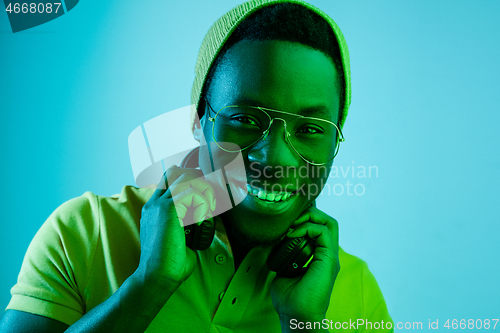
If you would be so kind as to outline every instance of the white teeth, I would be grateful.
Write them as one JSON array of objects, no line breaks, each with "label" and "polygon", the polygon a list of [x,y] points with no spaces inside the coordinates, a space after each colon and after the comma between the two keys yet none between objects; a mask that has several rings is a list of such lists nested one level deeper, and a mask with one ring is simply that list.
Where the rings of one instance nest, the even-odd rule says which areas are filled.
[{"label": "white teeth", "polygon": [[251,188],[249,184],[246,184],[247,186],[248,193],[252,194],[260,199],[268,201],[273,202],[283,201],[289,198],[292,194],[289,192],[282,192],[276,193],[270,192],[272,193],[267,193],[263,190],[259,190]]}]

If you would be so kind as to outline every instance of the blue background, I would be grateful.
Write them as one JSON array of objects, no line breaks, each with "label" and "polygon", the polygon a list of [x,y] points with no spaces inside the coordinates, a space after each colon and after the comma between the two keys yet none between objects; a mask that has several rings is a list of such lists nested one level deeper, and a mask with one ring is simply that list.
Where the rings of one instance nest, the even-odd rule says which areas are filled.
[{"label": "blue background", "polygon": [[[340,222],[340,244],[345,250],[366,260],[378,281],[395,322],[420,321],[427,327],[428,320],[467,319],[500,318],[500,226],[499,189],[500,57],[500,1],[344,1],[313,0],[309,1],[331,15],[343,31],[350,49],[353,89],[353,100],[344,130],[346,140],[335,163],[338,167],[377,166],[379,177],[363,178],[349,176],[330,179],[332,186],[337,183],[363,184],[364,195],[322,195],[317,205]],[[163,113],[189,104],[197,52],[206,31],[217,18],[240,2],[230,0],[140,3],[134,1],[82,1],[70,12],[51,22],[20,33],[12,34],[5,11],[0,14],[1,201],[0,252],[2,257],[0,291],[0,307],[5,309],[30,240],[50,213],[63,202],[89,191],[102,195],[120,193],[122,185],[135,185],[128,154],[127,139],[130,132],[144,122]],[[189,128],[177,128],[185,133]]]}]

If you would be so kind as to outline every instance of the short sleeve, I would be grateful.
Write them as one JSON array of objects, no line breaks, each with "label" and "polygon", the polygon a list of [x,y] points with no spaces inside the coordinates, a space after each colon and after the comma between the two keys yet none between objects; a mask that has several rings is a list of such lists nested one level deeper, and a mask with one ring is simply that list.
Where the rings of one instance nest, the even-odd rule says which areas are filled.
[{"label": "short sleeve", "polygon": [[80,197],[69,200],[56,209],[40,228],[31,242],[25,255],[16,285],[11,290],[12,298],[6,309],[13,309],[48,317],[62,322],[70,326],[86,313],[83,297],[91,269],[99,232],[99,205],[95,195],[89,191]]},{"label": "short sleeve", "polygon": [[[336,279],[326,316],[329,326],[329,331],[334,332],[341,329],[344,332],[393,332],[393,327],[392,320],[388,312],[384,298],[377,282],[374,276],[370,271],[366,262],[358,257],[347,253],[339,246],[340,271]],[[388,329],[387,322],[390,322]]]},{"label": "short sleeve", "polygon": [[368,268],[367,264],[363,261],[362,270],[362,293],[364,318],[365,322],[364,325],[357,326],[360,328],[360,332],[370,332],[374,331],[379,332],[394,332],[394,324],[390,316],[382,293],[374,276]]}]

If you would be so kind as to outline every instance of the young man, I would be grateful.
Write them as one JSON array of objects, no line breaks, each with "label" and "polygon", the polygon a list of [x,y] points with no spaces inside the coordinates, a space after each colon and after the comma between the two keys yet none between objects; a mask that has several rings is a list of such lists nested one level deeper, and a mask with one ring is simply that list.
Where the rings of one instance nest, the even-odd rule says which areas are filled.
[{"label": "young man", "polygon": [[[338,248],[338,222],[313,205],[320,191],[311,192],[312,188],[323,188],[342,137],[341,130],[350,102],[350,77],[347,47],[339,29],[327,15],[305,2],[254,0],[238,6],[216,22],[207,35],[200,50],[192,96],[196,111],[193,115],[193,133],[201,148],[198,153],[199,169],[171,166],[155,191],[126,186],[120,195],[102,198],[89,192],[60,206],[41,228],[30,246],[1,327],[14,332],[141,332],[309,332],[382,330],[391,331],[392,323],[378,285],[364,262]],[[278,275],[267,268],[266,261],[280,240],[307,237],[314,245],[314,257],[300,275],[293,277]],[[220,197],[215,185],[202,176],[224,167],[236,153],[241,154],[245,168],[242,191],[233,186],[233,195],[243,200],[235,207],[215,217]],[[190,210],[194,221],[215,220],[216,235],[207,250],[193,250],[186,246],[185,230],[179,224],[179,219],[188,219]]]}]

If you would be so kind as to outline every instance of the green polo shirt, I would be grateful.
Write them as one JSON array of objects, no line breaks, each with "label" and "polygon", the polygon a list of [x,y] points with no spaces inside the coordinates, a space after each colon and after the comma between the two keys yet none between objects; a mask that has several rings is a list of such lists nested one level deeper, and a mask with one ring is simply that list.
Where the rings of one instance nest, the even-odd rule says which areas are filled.
[{"label": "green polo shirt", "polygon": [[[98,196],[90,192],[64,203],[53,212],[34,237],[25,256],[17,283],[11,290],[12,298],[7,308],[28,312],[48,317],[70,325],[80,319],[84,314],[110,297],[137,268],[140,256],[139,226],[142,207],[155,190],[124,186],[121,193],[108,197]],[[250,251],[236,271],[230,247],[222,223],[217,228],[215,240],[207,251],[196,251],[198,259],[193,274],[178,288],[145,332],[281,332],[278,316],[273,307],[270,295],[270,286],[275,274],[266,268],[267,250],[256,248]],[[376,281],[364,261],[341,250],[339,254],[341,268],[332,293],[326,321],[320,324],[327,328],[343,327],[343,331],[360,332],[371,328],[366,322],[371,322],[372,327],[392,321],[388,313],[384,299]],[[294,328],[308,323],[290,323]]]}]

